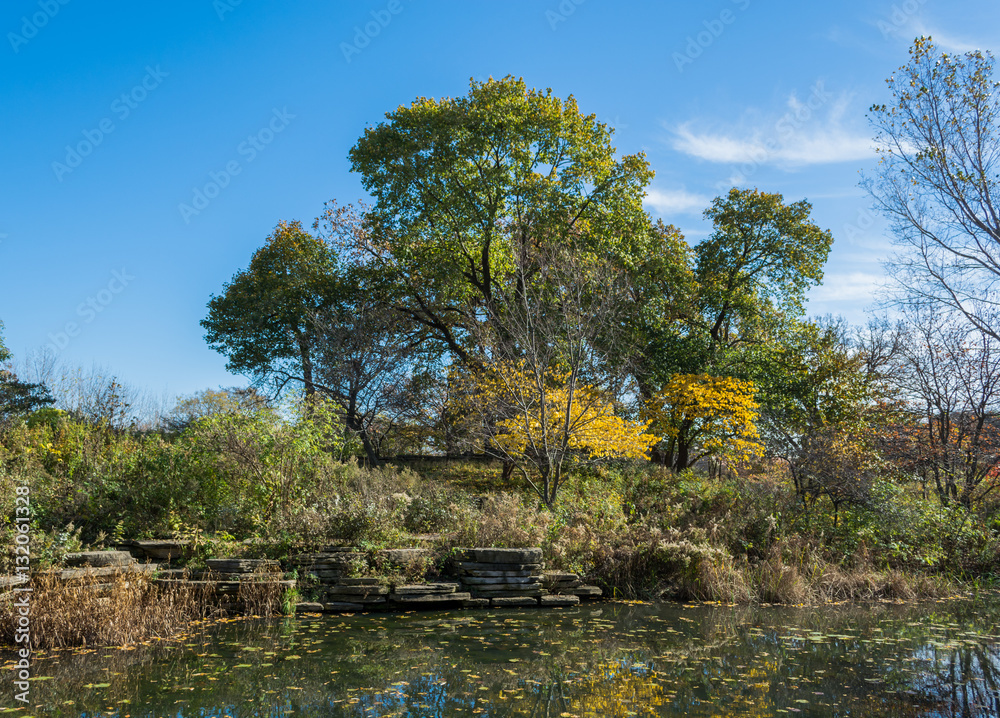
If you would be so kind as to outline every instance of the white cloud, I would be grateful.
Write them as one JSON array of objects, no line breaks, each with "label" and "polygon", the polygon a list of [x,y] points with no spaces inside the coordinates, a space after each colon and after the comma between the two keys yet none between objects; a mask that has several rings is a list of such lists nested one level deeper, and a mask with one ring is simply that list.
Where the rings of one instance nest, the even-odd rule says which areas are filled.
[{"label": "white cloud", "polygon": [[851,272],[844,274],[826,274],[822,285],[814,288],[809,292],[809,296],[811,304],[820,303],[828,304],[838,303],[872,302],[878,289],[885,283],[885,277],[867,272]]},{"label": "white cloud", "polygon": [[711,199],[706,196],[689,192],[685,189],[669,190],[662,190],[651,188],[647,191],[644,203],[661,215],[693,213],[699,213],[709,206]]},{"label": "white cloud", "polygon": [[786,112],[778,118],[756,123],[755,127],[726,128],[719,130],[696,129],[692,120],[673,127],[671,146],[679,152],[711,162],[732,164],[773,165],[788,168],[809,165],[853,161],[873,157],[872,141],[867,135],[845,127],[844,119],[851,104],[852,96],[844,93],[834,97],[819,81],[812,89],[809,97],[803,101],[793,93],[788,98]]},{"label": "white cloud", "polygon": [[932,29],[923,22],[919,20],[914,20],[910,25],[913,30],[911,36],[907,40],[912,41],[915,36],[924,36],[931,37],[935,45],[948,52],[957,53],[966,53],[985,48],[983,46],[974,44],[964,39],[962,39]]}]

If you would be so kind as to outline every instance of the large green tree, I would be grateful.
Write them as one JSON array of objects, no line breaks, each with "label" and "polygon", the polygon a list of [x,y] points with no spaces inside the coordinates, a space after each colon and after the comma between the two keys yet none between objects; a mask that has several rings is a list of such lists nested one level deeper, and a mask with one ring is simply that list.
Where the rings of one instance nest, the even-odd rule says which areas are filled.
[{"label": "large green tree", "polygon": [[510,77],[471,83],[469,94],[460,98],[420,98],[387,114],[386,121],[368,129],[350,152],[352,169],[360,173],[364,187],[375,199],[366,235],[358,247],[398,291],[396,309],[431,332],[432,336],[463,361],[475,352],[473,329],[500,314],[522,287],[523,276],[512,268],[531,264],[524,258],[546,244],[563,245],[630,268],[649,254],[649,220],[642,207],[644,188],[653,175],[643,155],[616,156],[610,127],[579,111],[576,101],[527,87],[523,80]]},{"label": "large green tree", "polygon": [[226,356],[228,371],[248,376],[258,382],[274,382],[276,388],[283,388],[292,377],[301,380],[307,395],[313,395],[316,329],[311,317],[331,304],[335,297],[335,270],[337,258],[327,243],[305,231],[298,221],[279,223],[264,245],[254,253],[247,269],[238,272],[225,286],[222,295],[211,297],[208,316],[200,323],[206,330],[206,339],[213,348]]},{"label": "large green tree", "polygon": [[811,287],[822,283],[824,265],[833,242],[832,233],[819,228],[810,218],[811,204],[804,200],[785,205],[782,194],[733,188],[726,196],[717,197],[704,214],[715,225],[712,235],[695,247],[699,319],[707,359],[716,372],[737,361],[746,364],[750,353],[775,339],[804,313],[805,293]]}]

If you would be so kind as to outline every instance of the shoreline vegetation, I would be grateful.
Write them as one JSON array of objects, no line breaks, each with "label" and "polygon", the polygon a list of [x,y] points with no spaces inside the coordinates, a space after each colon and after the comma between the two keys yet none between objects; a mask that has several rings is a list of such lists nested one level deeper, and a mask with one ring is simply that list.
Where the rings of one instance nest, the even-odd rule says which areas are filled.
[{"label": "shoreline vegetation", "polygon": [[[202,455],[182,439],[103,431],[60,416],[54,424],[37,425],[21,436],[32,443],[17,452],[33,459],[26,465],[32,497],[33,628],[39,647],[133,643],[182,631],[189,623],[221,614],[206,592],[195,587],[163,587],[147,572],[69,583],[57,581],[45,572],[63,566],[68,553],[126,543],[125,536],[169,536],[189,547],[178,564],[195,573],[214,557],[284,560],[335,543],[354,546],[363,558],[347,574],[374,577],[386,585],[441,580],[446,560],[455,547],[540,547],[546,570],[571,571],[603,589],[604,598],[791,605],[949,597],[991,585],[998,559],[997,540],[981,515],[955,507],[944,511],[936,499],[895,484],[877,485],[869,502],[834,509],[828,503],[803,503],[781,467],[764,463],[719,476],[692,470],[679,473],[631,461],[575,472],[568,479],[556,509],[550,509],[513,477],[505,481],[501,463],[460,459],[404,462],[372,470],[296,441],[297,427],[275,422],[254,446],[264,454],[252,458],[246,443],[239,448],[240,462],[224,450]],[[296,489],[286,500],[238,490],[253,487],[249,468],[257,464],[281,465]],[[293,598],[272,595],[245,612],[275,616],[313,598],[308,581],[300,580]],[[388,549],[414,547],[428,551],[418,560],[394,565],[378,557]],[[13,603],[0,603],[1,642],[12,646]],[[185,493],[160,486],[165,466],[191,488]],[[15,477],[5,472],[3,496],[14,497]],[[13,546],[15,526],[7,524],[5,542]],[[59,473],[67,464],[75,467],[74,481]],[[13,573],[13,555],[5,555],[4,573]],[[205,489],[211,479],[215,504]],[[276,480],[275,491],[289,486]]]}]

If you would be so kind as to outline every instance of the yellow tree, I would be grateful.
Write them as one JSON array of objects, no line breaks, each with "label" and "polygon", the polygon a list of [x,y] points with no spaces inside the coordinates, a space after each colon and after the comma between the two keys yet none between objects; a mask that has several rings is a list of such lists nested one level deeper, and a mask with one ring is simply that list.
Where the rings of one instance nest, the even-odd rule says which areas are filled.
[{"label": "yellow tree", "polygon": [[648,459],[651,448],[659,438],[646,432],[650,423],[630,421],[617,415],[613,402],[598,388],[580,381],[578,374],[570,370],[541,369],[523,360],[507,360],[484,367],[470,374],[471,387],[466,397],[472,409],[484,419],[484,427],[491,450],[509,465],[519,470],[527,482],[550,508],[554,506],[559,488],[564,483],[566,464],[576,465],[614,457]]},{"label": "yellow tree", "polygon": [[760,453],[760,439],[756,426],[759,406],[754,399],[755,388],[753,383],[729,377],[716,377],[705,374],[674,374],[661,391],[652,397],[646,407],[647,416],[664,441],[664,461],[676,471],[688,468],[705,456],[724,456],[737,461]]}]

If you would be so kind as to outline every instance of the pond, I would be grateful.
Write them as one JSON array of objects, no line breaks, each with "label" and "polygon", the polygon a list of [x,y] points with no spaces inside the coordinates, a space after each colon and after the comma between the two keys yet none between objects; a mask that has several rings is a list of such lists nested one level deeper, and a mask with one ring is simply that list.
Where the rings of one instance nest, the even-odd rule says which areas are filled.
[{"label": "pond", "polygon": [[0,709],[11,716],[199,716],[489,717],[654,716],[979,716],[1000,715],[1000,600],[994,596],[946,601],[802,608],[614,603],[592,604],[576,608],[323,616],[225,622],[155,646],[53,653],[33,663],[29,707],[15,701],[12,671],[0,672]]}]

